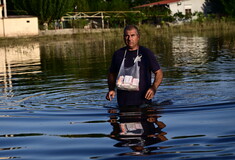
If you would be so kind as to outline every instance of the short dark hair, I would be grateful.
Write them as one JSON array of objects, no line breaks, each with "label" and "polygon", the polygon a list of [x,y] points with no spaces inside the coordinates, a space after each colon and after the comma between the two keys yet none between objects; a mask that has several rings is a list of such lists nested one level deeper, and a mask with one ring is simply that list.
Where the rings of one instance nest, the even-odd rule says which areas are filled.
[{"label": "short dark hair", "polygon": [[140,32],[137,26],[133,25],[127,25],[124,29],[123,35],[124,34],[125,36],[125,32],[128,30],[136,29],[134,30],[136,30],[138,35],[140,35]]}]

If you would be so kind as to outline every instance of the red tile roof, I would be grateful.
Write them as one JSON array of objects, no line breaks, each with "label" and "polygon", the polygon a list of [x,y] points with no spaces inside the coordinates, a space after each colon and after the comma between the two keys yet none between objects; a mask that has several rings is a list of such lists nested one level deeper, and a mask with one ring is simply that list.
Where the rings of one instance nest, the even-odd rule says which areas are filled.
[{"label": "red tile roof", "polygon": [[163,1],[155,2],[151,3],[138,6],[132,8],[139,8],[152,6],[157,5],[162,5],[172,3],[182,1],[180,0],[161,0]]}]

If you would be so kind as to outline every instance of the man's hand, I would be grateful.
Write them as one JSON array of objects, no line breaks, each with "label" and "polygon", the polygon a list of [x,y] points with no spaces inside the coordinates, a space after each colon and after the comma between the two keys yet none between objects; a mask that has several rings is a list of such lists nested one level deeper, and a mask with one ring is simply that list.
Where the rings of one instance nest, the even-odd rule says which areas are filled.
[{"label": "man's hand", "polygon": [[110,101],[115,97],[116,92],[113,90],[112,90],[108,92],[106,96],[106,99]]},{"label": "man's hand", "polygon": [[154,81],[152,86],[148,89],[145,95],[145,98],[149,100],[153,98],[157,90],[157,89],[161,83],[163,78],[163,73],[161,69],[158,70],[154,73],[155,75]]},{"label": "man's hand", "polygon": [[156,92],[156,89],[155,89],[152,87],[148,89],[145,95],[145,98],[149,100],[153,98]]}]

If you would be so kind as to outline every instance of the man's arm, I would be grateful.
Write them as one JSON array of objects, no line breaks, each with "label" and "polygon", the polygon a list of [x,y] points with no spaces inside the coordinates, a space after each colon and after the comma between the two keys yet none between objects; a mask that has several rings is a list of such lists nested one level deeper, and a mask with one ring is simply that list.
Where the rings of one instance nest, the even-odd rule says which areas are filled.
[{"label": "man's arm", "polygon": [[115,97],[116,91],[115,93],[116,79],[117,75],[114,73],[109,73],[108,76],[108,85],[109,91],[106,96],[106,99],[110,101]]},{"label": "man's arm", "polygon": [[152,85],[148,90],[146,93],[145,98],[149,100],[153,98],[158,88],[162,81],[163,77],[163,73],[161,69],[158,70],[154,73],[155,75],[154,81]]}]

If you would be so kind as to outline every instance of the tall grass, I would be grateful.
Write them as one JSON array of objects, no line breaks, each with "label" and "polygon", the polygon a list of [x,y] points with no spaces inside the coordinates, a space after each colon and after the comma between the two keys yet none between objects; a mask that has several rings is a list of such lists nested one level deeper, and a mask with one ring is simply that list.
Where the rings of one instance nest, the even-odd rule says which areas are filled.
[{"label": "tall grass", "polygon": [[215,33],[234,32],[235,32],[235,21],[217,20],[207,20],[209,21],[202,22],[194,21],[182,24],[165,24],[160,26],[148,25],[141,25],[140,27],[143,35],[144,34],[148,35],[157,34],[165,34],[192,33],[201,33],[206,32]]},{"label": "tall grass", "polygon": [[[139,26],[142,35],[149,36],[157,35],[161,36],[163,35],[166,37],[171,37],[172,35],[179,34],[208,34],[208,33],[220,35],[220,34],[224,34],[235,33],[235,22],[234,20],[216,19],[210,19],[212,20],[207,20],[202,22],[196,21],[194,21],[178,25],[172,24],[166,24],[159,26],[152,25],[148,24],[143,24]],[[123,34],[123,28],[114,28],[116,29],[111,29],[101,30],[101,32],[86,32],[85,30],[80,32],[76,34],[58,35],[44,36],[24,37],[4,38],[0,38],[0,46],[12,45],[20,43],[28,43],[34,41],[44,42],[56,40],[58,41],[72,38],[81,39],[85,41],[88,40],[95,40],[101,38],[105,38],[105,39],[109,37],[116,38],[121,38]]]}]

